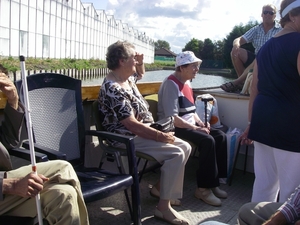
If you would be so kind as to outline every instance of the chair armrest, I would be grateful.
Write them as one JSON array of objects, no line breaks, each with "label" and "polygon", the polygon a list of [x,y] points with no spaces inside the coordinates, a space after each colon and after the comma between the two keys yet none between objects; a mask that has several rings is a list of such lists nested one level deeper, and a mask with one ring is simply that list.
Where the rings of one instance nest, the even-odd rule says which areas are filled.
[{"label": "chair armrest", "polygon": [[[29,151],[25,149],[19,148],[15,148],[13,149],[9,149],[8,151],[10,155],[20,158],[30,161],[31,161],[30,151]],[[47,155],[43,154],[44,153],[35,152],[36,161],[39,162],[43,162],[48,161],[48,159]]]},{"label": "chair armrest", "polygon": [[[40,145],[36,143],[34,143],[34,145],[35,151],[41,153],[46,154],[49,160],[53,160],[57,159],[66,160],[66,154],[52,149],[50,148],[45,147]],[[28,141],[24,141],[22,144],[22,147],[29,149],[29,143]]]},{"label": "chair armrest", "polygon": [[[135,212],[139,215],[135,215],[132,217],[136,218],[140,218],[140,211],[141,211],[140,206],[140,196],[139,179],[137,167],[137,162],[136,158],[134,140],[135,136],[129,136],[116,134],[111,132],[101,131],[91,130],[89,130],[85,132],[86,135],[90,135],[95,136],[106,139],[110,139],[115,140],[122,143],[126,145],[127,154],[129,170],[129,174],[132,176],[133,180],[133,184],[131,187],[131,193],[136,193],[132,195],[133,208],[133,212]],[[134,223],[135,224],[142,224],[137,219]]]},{"label": "chair armrest", "polygon": [[131,136],[118,134],[110,132],[104,131],[91,130],[87,130],[86,133],[86,135],[88,135],[100,137],[105,139],[109,139],[113,140],[126,144],[133,140],[135,136]]},{"label": "chair armrest", "polygon": [[135,136],[131,136],[118,134],[110,132],[105,131],[87,130],[85,134],[87,135],[96,136],[105,139],[109,139],[114,140],[118,142],[122,143],[126,145],[127,157],[128,155],[129,173],[133,176],[137,176],[137,164],[135,151],[134,140]]}]

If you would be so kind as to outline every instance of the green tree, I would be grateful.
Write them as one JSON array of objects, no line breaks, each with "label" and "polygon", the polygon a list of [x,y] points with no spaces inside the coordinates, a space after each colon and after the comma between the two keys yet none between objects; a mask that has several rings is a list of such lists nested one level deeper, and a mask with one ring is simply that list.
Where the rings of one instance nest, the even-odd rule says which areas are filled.
[{"label": "green tree", "polygon": [[[204,42],[193,37],[185,46],[181,51],[193,51],[197,57],[206,60],[215,60],[219,64],[221,60],[224,68],[233,68],[230,53],[232,49],[232,44],[234,39],[242,35],[259,22],[255,21],[250,21],[245,25],[241,24],[234,27],[231,32],[227,35],[225,39],[212,42],[209,38],[205,39]],[[251,42],[242,46],[244,48],[250,51],[255,52]]]},{"label": "green tree", "polygon": [[214,59],[217,60],[223,60],[224,58],[224,38],[222,41],[220,40],[214,42]]},{"label": "green tree", "polygon": [[202,54],[202,50],[204,46],[204,42],[202,40],[198,40],[199,48],[197,53],[196,56],[200,58],[203,58],[201,54]]},{"label": "green tree", "polygon": [[159,40],[155,42],[154,41],[155,49],[159,49],[164,48],[168,50],[170,50],[170,45],[167,41],[161,40]]},{"label": "green tree", "polygon": [[184,51],[190,51],[194,52],[194,53],[197,57],[201,58],[200,49],[204,48],[203,47],[203,42],[200,40],[193,38],[185,45],[185,47],[181,50]]},{"label": "green tree", "polygon": [[212,41],[208,38],[204,40],[203,48],[200,50],[200,54],[202,57],[202,59],[207,60],[213,60],[214,58],[214,49],[215,47]]}]

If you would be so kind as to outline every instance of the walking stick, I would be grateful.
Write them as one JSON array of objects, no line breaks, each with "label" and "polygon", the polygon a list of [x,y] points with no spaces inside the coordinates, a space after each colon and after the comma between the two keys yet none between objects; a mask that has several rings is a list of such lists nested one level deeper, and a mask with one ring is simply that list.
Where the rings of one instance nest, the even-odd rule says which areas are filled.
[{"label": "walking stick", "polygon": [[213,98],[205,97],[206,98],[202,98],[200,99],[204,102],[205,116],[205,127],[209,126],[208,125],[207,116],[207,104],[208,102],[213,100]]},{"label": "walking stick", "polygon": [[[22,76],[22,85],[24,98],[25,108],[25,115],[27,128],[29,141],[30,153],[32,167],[32,171],[36,174],[37,174],[36,162],[35,157],[34,143],[33,138],[32,125],[30,113],[29,98],[28,93],[27,78],[26,80],[27,75],[25,67],[25,59],[24,55],[19,57],[20,60],[20,64]],[[39,225],[43,225],[43,221],[41,207],[40,198],[40,194],[38,193],[35,198],[36,198],[36,203]]]}]

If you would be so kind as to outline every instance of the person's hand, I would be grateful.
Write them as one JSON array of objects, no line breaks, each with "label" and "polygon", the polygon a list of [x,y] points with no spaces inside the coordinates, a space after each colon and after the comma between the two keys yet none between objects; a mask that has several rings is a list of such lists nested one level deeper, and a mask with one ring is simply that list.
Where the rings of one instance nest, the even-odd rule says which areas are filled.
[{"label": "person's hand", "polygon": [[19,195],[23,197],[35,197],[43,188],[43,183],[49,179],[42,175],[41,174],[37,175],[32,172],[25,177],[23,178],[19,178],[16,182],[14,188],[15,186],[16,195]]},{"label": "person's hand", "polygon": [[210,129],[207,127],[200,127],[196,126],[195,129],[197,131],[203,132],[209,134],[210,133]]},{"label": "person's hand", "polygon": [[49,180],[48,178],[42,175],[41,174],[37,175],[33,172],[22,178],[10,178],[4,179],[4,187],[5,187],[3,191],[4,194],[8,194],[17,195],[23,197],[35,197],[43,188],[43,186],[44,182]]},{"label": "person's hand", "polygon": [[17,109],[18,107],[18,96],[16,88],[14,84],[9,78],[6,74],[0,72],[0,90],[6,95],[8,103],[12,108]]},{"label": "person's hand", "polygon": [[279,211],[277,212],[273,215],[272,215],[270,219],[263,223],[263,225],[283,225],[287,224],[287,222],[285,216]]},{"label": "person's hand", "polygon": [[144,54],[136,53],[136,58],[137,64],[143,64]]},{"label": "person's hand", "polygon": [[159,132],[158,137],[158,141],[162,141],[161,142],[173,144],[175,140],[174,132],[169,132],[165,133],[163,132]]},{"label": "person's hand", "polygon": [[209,122],[207,122],[207,125],[206,127],[209,131],[211,127]]},{"label": "person's hand", "polygon": [[253,143],[253,140],[249,139],[248,138],[249,126],[248,126],[239,138],[239,141],[241,141],[241,145],[245,145],[243,144],[249,145]]},{"label": "person's hand", "polygon": [[205,127],[209,130],[210,130],[210,126],[211,127],[209,122],[207,122],[207,126],[205,126],[205,123],[201,121],[197,121],[196,124],[197,125],[200,127]]}]

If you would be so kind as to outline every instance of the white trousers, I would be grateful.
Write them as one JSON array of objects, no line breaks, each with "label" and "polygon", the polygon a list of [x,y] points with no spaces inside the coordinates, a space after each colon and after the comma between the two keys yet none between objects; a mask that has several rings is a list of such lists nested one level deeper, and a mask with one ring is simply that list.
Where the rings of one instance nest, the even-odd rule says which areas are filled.
[{"label": "white trousers", "polygon": [[275,148],[268,146],[258,142],[254,142],[254,165],[255,179],[253,189],[252,198],[251,202],[260,202],[265,201],[272,202],[276,202],[279,191],[280,191],[279,198],[279,202],[283,203],[293,193],[295,189],[300,183],[300,178],[299,174],[300,168],[300,153],[297,153]]},{"label": "white trousers", "polygon": [[142,152],[152,156],[160,163],[162,164],[161,170],[160,185],[160,198],[168,200],[169,199],[173,199],[182,198],[182,193],[184,177],[185,165],[188,159],[191,152],[191,147],[189,143],[180,139],[175,137],[175,142],[172,144],[157,142],[153,140],[142,138],[137,136],[134,140],[135,146],[136,151]]}]

